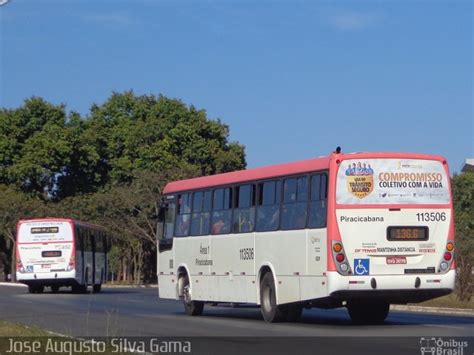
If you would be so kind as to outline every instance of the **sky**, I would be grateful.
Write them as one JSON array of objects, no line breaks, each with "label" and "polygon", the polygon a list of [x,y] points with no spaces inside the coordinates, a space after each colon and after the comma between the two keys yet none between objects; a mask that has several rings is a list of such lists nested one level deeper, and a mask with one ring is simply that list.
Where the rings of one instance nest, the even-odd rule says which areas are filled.
[{"label": "sky", "polygon": [[0,107],[13,108],[20,106],[25,99],[34,95],[56,104],[62,103],[86,116],[91,105],[103,103],[113,92],[132,90],[137,94],[162,94],[206,110],[210,118],[219,119],[230,126],[230,139],[245,145],[248,168],[326,155],[340,145],[343,152],[368,151],[416,152],[443,155],[448,159],[452,173],[459,171],[465,159],[474,157],[473,78],[473,1],[467,0],[304,1],[264,0],[256,1],[214,0],[174,1],[129,0],[11,0],[0,8]]}]

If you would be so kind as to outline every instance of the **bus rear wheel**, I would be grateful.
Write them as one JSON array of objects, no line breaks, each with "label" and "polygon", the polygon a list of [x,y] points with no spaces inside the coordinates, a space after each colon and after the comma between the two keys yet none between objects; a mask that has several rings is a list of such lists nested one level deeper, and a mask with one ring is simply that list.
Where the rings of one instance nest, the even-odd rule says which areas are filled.
[{"label": "bus rear wheel", "polygon": [[87,285],[81,285],[77,284],[72,286],[72,293],[87,293]]},{"label": "bus rear wheel", "polygon": [[94,284],[93,287],[93,291],[94,293],[98,293],[101,292],[101,286],[103,285],[99,284]]},{"label": "bus rear wheel", "polygon": [[276,290],[272,274],[268,271],[263,277],[260,286],[260,298],[261,312],[263,317],[265,321],[270,322],[276,322],[281,321],[286,319],[287,313],[287,306],[283,305],[279,307],[276,302]]},{"label": "bus rear wheel", "polygon": [[388,315],[390,306],[388,302],[381,301],[373,302],[360,302],[355,301],[351,302],[348,302],[347,308],[352,321],[357,324],[382,324]]},{"label": "bus rear wheel", "polygon": [[31,293],[43,293],[44,291],[44,286],[40,285],[29,285],[28,288],[28,292]]},{"label": "bus rear wheel", "polygon": [[190,289],[189,279],[187,275],[185,277],[184,275],[183,288],[183,302],[185,310],[185,313],[188,315],[195,316],[202,315],[204,307],[204,302],[200,301],[193,301]]},{"label": "bus rear wheel", "polygon": [[59,286],[55,285],[51,286],[51,289],[52,293],[58,293],[59,289]]}]

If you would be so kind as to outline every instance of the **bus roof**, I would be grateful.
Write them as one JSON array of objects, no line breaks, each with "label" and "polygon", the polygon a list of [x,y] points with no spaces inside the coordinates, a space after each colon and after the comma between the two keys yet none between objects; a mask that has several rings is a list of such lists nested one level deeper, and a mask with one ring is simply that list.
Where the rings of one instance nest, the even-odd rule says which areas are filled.
[{"label": "bus roof", "polygon": [[183,180],[168,183],[162,192],[166,194],[190,190],[227,185],[249,181],[268,179],[288,175],[312,172],[313,171],[324,170],[329,168],[330,156],[323,157],[275,165],[219,174]]},{"label": "bus roof", "polygon": [[437,160],[445,163],[445,158],[439,155],[435,155],[412,153],[384,152],[359,152],[355,153],[342,153],[338,154],[334,153],[328,156],[275,165],[206,176],[177,181],[168,183],[163,190],[163,194],[168,194],[173,193],[228,185],[250,181],[269,179],[284,176],[300,174],[329,169],[330,161],[333,154],[341,161],[348,159],[364,159],[373,158],[380,159],[384,158],[409,159],[418,159]]}]

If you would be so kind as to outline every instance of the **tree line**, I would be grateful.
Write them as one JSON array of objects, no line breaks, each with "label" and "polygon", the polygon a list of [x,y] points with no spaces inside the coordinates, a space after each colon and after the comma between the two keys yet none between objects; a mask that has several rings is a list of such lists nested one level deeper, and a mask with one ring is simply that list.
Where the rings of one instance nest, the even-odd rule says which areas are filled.
[{"label": "tree line", "polygon": [[153,282],[156,278],[156,221],[161,198],[161,190],[168,181],[190,177],[232,171],[246,167],[244,148],[240,143],[229,141],[229,127],[220,121],[209,119],[205,111],[185,104],[181,101],[161,96],[148,95],[138,96],[130,92],[114,93],[101,105],[93,104],[85,118],[76,112],[67,112],[65,105],[54,105],[38,97],[29,98],[18,108],[0,110],[0,266],[5,276],[15,274],[15,223],[22,218],[56,216],[76,218],[106,227],[113,237],[110,259],[110,269],[117,280],[129,282]]},{"label": "tree line", "polygon": [[[54,105],[38,97],[28,98],[20,107],[13,109],[0,108],[0,266],[5,276],[15,272],[15,224],[20,218],[55,216],[76,218],[106,227],[113,236],[112,249],[109,256],[110,268],[116,280],[139,283],[156,281],[156,223],[163,187],[169,181],[242,169],[246,166],[244,147],[237,142],[229,142],[229,127],[218,120],[209,119],[205,111],[185,104],[181,101],[162,96],[146,95],[138,96],[130,91],[122,93],[114,93],[101,105],[93,104],[85,118],[76,112],[67,112],[65,105]],[[456,261],[458,266],[457,293],[462,300],[470,299],[472,292],[472,269],[474,265],[474,173],[463,173],[452,177],[456,227]]]}]

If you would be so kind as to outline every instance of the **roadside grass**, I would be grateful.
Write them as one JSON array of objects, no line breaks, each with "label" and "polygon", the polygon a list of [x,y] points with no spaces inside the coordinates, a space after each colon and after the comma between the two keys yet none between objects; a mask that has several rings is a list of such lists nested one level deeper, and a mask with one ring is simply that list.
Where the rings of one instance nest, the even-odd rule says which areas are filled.
[{"label": "roadside grass", "polygon": [[417,306],[434,307],[459,308],[466,309],[474,309],[474,297],[471,297],[471,301],[460,301],[454,293],[437,298],[427,301],[421,303],[413,304]]},{"label": "roadside grass", "polygon": [[[68,337],[62,337],[46,331],[38,327],[32,327],[10,322],[0,320],[0,354],[4,353],[10,346],[10,338],[19,343],[24,342],[41,342],[41,347],[35,353],[39,355],[45,355],[53,353],[66,355],[75,354],[90,355],[97,354],[98,352],[94,350],[90,351],[90,344],[89,348],[78,345],[75,346],[71,345],[71,341],[77,344],[84,341]],[[122,348],[118,349],[107,343],[99,352],[100,354],[108,354],[129,355],[134,354]],[[51,341],[50,345],[52,349],[48,349],[48,341]],[[18,354],[18,351],[12,351],[11,354]]]},{"label": "roadside grass", "polygon": [[19,336],[28,337],[51,336],[51,334],[37,327],[32,326],[32,327],[10,322],[0,320],[0,337],[21,337]]}]

